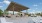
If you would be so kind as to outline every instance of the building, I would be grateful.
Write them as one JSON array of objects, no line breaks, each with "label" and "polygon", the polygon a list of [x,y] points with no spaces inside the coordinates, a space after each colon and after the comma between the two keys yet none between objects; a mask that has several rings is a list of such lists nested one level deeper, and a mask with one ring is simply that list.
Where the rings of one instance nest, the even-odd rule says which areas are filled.
[{"label": "building", "polygon": [[11,2],[6,10],[9,11],[13,11],[13,15],[14,15],[14,11],[21,12],[21,11],[29,9],[30,8],[19,4],[15,2]]}]

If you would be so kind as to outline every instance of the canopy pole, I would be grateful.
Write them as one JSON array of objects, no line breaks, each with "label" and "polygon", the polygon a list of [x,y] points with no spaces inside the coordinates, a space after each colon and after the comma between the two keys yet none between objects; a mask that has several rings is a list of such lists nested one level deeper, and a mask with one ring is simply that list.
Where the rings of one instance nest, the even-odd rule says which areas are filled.
[{"label": "canopy pole", "polygon": [[28,10],[26,10],[27,15],[28,14]]},{"label": "canopy pole", "polygon": [[13,6],[13,16],[14,14],[14,9],[15,5],[14,7],[15,3]]},{"label": "canopy pole", "polygon": [[14,5],[13,7],[13,16],[14,14]]}]

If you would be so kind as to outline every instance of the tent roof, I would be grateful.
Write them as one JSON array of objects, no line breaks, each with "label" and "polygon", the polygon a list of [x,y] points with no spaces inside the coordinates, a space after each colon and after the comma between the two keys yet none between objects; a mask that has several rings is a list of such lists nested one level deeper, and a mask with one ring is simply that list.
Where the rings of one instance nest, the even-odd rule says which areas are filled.
[{"label": "tent roof", "polygon": [[14,11],[22,11],[28,9],[29,9],[29,8],[19,4],[15,2],[11,2],[6,10],[9,11],[13,11],[13,7],[14,7]]}]

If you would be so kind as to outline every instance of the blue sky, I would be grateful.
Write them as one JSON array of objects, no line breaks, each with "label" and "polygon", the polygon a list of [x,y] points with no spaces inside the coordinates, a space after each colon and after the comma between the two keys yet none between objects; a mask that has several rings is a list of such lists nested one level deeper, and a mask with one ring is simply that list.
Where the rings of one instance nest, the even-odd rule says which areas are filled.
[{"label": "blue sky", "polygon": [[[29,8],[28,12],[42,12],[42,0],[0,0],[0,9],[5,10],[8,6],[11,1],[13,1],[25,6],[29,7],[30,9]],[[26,12],[26,11],[25,10],[25,12]]]}]

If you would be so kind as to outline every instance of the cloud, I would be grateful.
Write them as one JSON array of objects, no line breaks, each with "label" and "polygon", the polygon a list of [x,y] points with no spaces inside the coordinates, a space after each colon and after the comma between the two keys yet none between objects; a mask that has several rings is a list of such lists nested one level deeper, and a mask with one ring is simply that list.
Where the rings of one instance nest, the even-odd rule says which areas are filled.
[{"label": "cloud", "polygon": [[36,12],[33,11],[29,13],[35,13],[33,14],[37,13],[41,13],[41,11],[34,11]]},{"label": "cloud", "polygon": [[30,11],[32,12],[28,12],[31,13],[35,13],[35,10]]},{"label": "cloud", "polygon": [[3,0],[6,1],[8,0]]},{"label": "cloud", "polygon": [[34,12],[29,12],[32,13],[36,13]]},{"label": "cloud", "polygon": [[27,9],[30,10],[32,9]]},{"label": "cloud", "polygon": [[0,3],[2,3],[1,1]]},{"label": "cloud", "polygon": [[36,9],[38,9],[37,7]]},{"label": "cloud", "polygon": [[0,6],[0,7],[4,7],[2,6]]},{"label": "cloud", "polygon": [[35,11],[34,9],[33,11]]},{"label": "cloud", "polygon": [[0,4],[2,3],[4,2],[0,2]]},{"label": "cloud", "polygon": [[42,3],[38,3],[41,4],[42,4]]},{"label": "cloud", "polygon": [[33,6],[39,6],[35,4],[34,4]]},{"label": "cloud", "polygon": [[10,1],[6,0],[2,1],[6,4],[10,4]]},{"label": "cloud", "polygon": [[10,4],[10,1],[6,0],[2,1],[4,2],[0,2],[1,3]]}]

